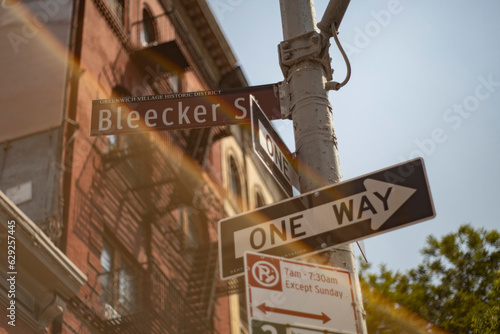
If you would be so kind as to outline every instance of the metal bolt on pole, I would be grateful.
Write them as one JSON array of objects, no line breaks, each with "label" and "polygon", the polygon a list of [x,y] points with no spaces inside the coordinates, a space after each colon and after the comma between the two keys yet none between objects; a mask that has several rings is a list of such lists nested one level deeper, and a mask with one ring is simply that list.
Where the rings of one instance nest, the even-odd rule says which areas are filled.
[{"label": "metal bolt on pole", "polygon": [[[332,107],[329,102],[328,95],[325,85],[331,78],[330,60],[328,56],[329,37],[326,33],[321,34],[317,32],[313,0],[280,0],[282,22],[284,41],[279,45],[280,63],[284,75],[289,107],[293,122],[300,184],[300,189],[302,193],[314,190],[321,187],[341,181],[341,173],[336,138],[333,127]],[[357,275],[356,262],[352,244],[328,250],[320,254],[327,260],[329,265],[345,268],[353,273],[355,279],[356,295],[356,314],[358,333],[367,333],[359,280]],[[331,15],[339,25],[342,18],[338,16]],[[345,10],[349,1],[341,0],[346,5],[336,6]]]}]

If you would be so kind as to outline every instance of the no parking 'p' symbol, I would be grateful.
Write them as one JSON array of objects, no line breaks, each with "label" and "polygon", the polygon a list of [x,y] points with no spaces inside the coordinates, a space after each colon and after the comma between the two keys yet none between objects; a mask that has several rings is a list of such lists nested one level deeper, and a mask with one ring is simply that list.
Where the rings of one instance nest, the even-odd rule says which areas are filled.
[{"label": "no parking 'p' symbol", "polygon": [[255,254],[247,254],[247,258],[248,281],[249,285],[253,287],[261,288],[279,291],[282,291],[281,271],[280,266],[280,260],[277,258],[271,258],[269,257],[264,259],[262,256]]},{"label": "no parking 'p' symbol", "polygon": [[253,265],[252,269],[252,273],[255,279],[258,283],[264,287],[270,288],[276,285],[280,280],[280,278],[278,270],[275,266],[270,263],[266,261],[258,261]]}]

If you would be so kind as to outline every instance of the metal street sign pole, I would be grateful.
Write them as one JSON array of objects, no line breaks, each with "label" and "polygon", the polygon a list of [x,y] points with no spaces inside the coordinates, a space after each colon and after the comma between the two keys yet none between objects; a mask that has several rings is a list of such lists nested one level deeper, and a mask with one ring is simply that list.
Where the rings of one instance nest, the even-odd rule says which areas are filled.
[{"label": "metal street sign pole", "polygon": [[[284,40],[279,47],[280,64],[285,78],[285,88],[289,96],[289,107],[294,126],[294,130],[299,177],[301,192],[311,191],[317,188],[341,181],[341,175],[336,138],[333,127],[332,110],[325,87],[325,83],[331,80],[331,71],[328,53],[328,36],[316,32],[316,21],[313,8],[313,0],[280,0],[283,34]],[[356,308],[359,333],[366,333],[365,313],[362,302],[360,285],[357,275],[356,262],[353,248],[350,244],[322,253],[332,266],[342,267],[353,273],[355,278],[356,300]]]}]

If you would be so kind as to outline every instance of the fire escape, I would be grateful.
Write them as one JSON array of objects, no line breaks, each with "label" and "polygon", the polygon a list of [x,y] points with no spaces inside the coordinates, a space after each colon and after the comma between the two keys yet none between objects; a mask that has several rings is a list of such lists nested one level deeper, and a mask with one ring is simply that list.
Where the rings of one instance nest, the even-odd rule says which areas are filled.
[{"label": "fire escape", "polygon": [[[156,134],[157,140],[152,140],[139,135],[127,135],[127,144],[120,148],[104,149],[100,143],[94,144],[92,167],[95,173],[92,182],[89,207],[97,213],[100,223],[112,225],[118,212],[129,212],[149,233],[149,258],[147,262],[107,272],[95,268],[94,278],[83,289],[83,294],[71,301],[72,310],[101,333],[149,333],[153,334],[182,333],[213,333],[213,301],[217,298],[218,273],[216,241],[207,237],[209,233],[215,231],[215,224],[223,213],[221,198],[203,183],[203,168],[192,156],[198,156],[189,151],[191,134],[188,130]],[[199,245],[187,242],[184,230],[178,226],[178,218],[172,213],[187,205],[199,215],[193,218],[199,218],[198,224],[205,227],[207,238]]]},{"label": "fire escape", "polygon": [[[217,245],[213,237],[217,222],[222,216],[224,211],[221,196],[205,184],[212,169],[208,157],[210,145],[219,138],[229,135],[227,129],[221,127],[163,132],[148,136],[136,134],[122,136],[121,146],[107,148],[103,137],[93,144],[93,167],[95,171],[92,182],[90,203],[104,223],[113,224],[111,212],[127,212],[149,232],[149,253],[147,262],[107,272],[95,269],[94,279],[88,283],[80,297],[72,299],[69,306],[93,328],[102,333],[150,334],[187,333],[214,333],[213,324],[214,299],[222,294],[227,294],[227,287],[218,280]],[[190,66],[184,55],[188,53],[186,44],[172,31],[168,32],[156,31],[164,42],[133,46],[131,59],[144,73],[153,71],[150,86],[157,94],[173,92],[181,73]],[[207,229],[205,242],[195,247],[190,247],[178,223],[177,210],[186,205],[190,206]],[[145,22],[138,22],[132,30],[132,34],[137,33]],[[163,16],[151,19],[161,20]]]}]

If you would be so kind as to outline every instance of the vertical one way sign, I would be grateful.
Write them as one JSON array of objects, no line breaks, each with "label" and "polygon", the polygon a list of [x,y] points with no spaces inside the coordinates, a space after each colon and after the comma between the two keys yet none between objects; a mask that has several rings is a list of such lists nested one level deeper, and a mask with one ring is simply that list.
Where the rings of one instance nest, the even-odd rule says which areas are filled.
[{"label": "vertical one way sign", "polygon": [[221,277],[225,279],[243,274],[244,270],[243,261],[244,253],[248,251],[288,258],[293,258],[320,251],[345,243],[352,242],[407,226],[433,218],[435,211],[425,170],[423,159],[419,158],[350,180],[338,183],[267,206],[219,221],[219,252],[221,268]]},{"label": "vertical one way sign", "polygon": [[299,189],[298,175],[293,164],[293,156],[290,151],[260,107],[253,96],[250,95],[252,139],[254,151],[281,187],[289,197],[293,196],[293,187]]}]

